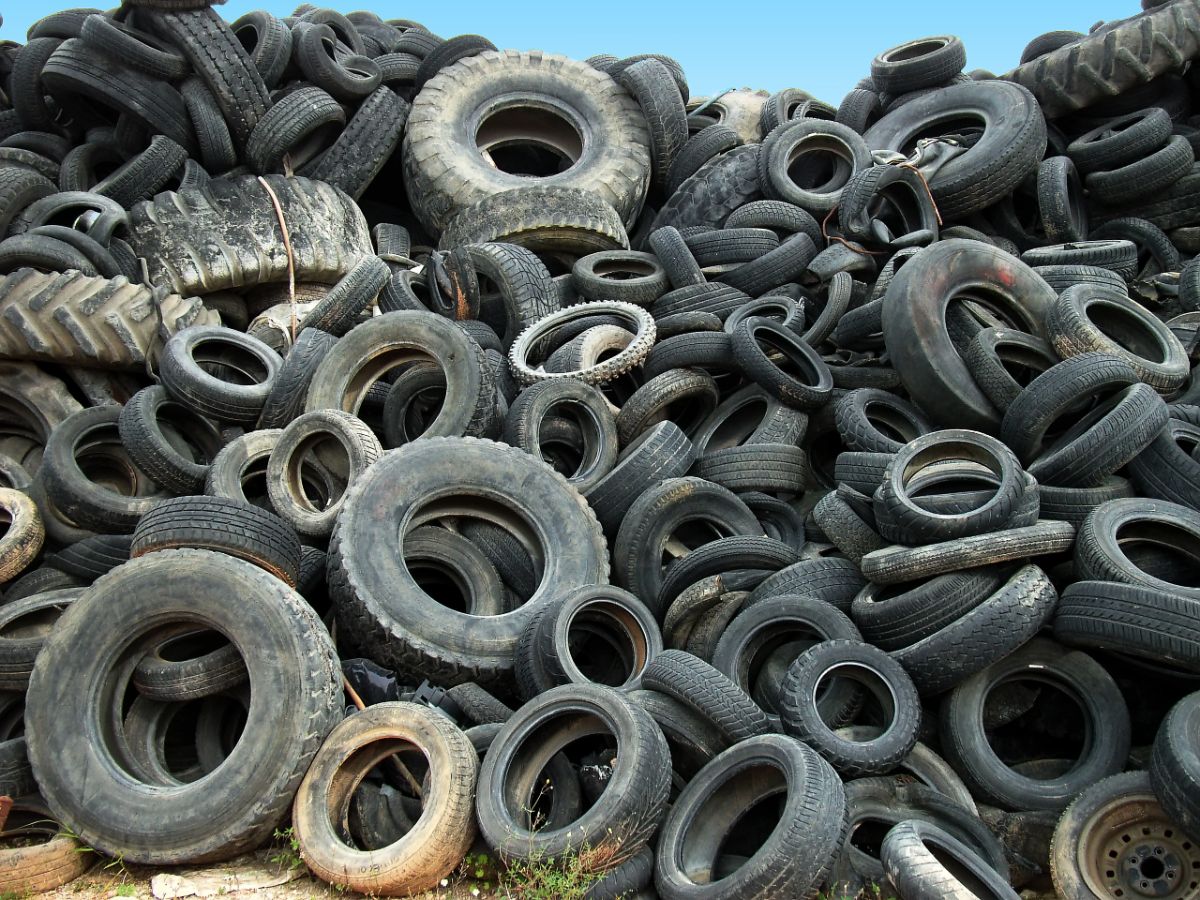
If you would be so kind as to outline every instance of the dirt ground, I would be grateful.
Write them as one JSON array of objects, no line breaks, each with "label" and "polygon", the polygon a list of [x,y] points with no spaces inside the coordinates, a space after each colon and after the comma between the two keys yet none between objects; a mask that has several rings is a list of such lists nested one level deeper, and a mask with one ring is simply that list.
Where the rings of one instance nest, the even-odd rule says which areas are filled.
[{"label": "dirt ground", "polygon": [[[56,890],[30,895],[29,900],[108,900],[112,898],[130,898],[134,900],[204,900],[211,897],[268,900],[359,900],[363,895],[348,891],[340,891],[310,875],[303,866],[294,867],[290,861],[271,861],[271,851],[263,851],[256,855],[243,857],[226,864],[195,868],[183,867],[177,868],[121,865],[102,859],[80,878]],[[419,895],[415,900],[471,900],[484,895],[472,893],[466,886],[448,883],[446,889]]]}]

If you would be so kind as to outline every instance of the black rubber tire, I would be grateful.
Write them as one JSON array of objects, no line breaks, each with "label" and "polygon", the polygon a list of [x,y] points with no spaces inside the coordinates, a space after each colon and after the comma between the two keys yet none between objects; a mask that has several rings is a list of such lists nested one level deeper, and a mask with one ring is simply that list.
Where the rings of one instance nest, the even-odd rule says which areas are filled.
[{"label": "black rubber tire", "polygon": [[[271,196],[254,175],[213,179],[204,187],[164,193],[131,209],[129,216],[129,242],[138,257],[145,259],[151,284],[164,284],[182,296],[197,296],[224,290],[288,282],[290,258],[296,282],[335,283],[363,256],[372,252],[367,224],[360,210],[337,188],[302,177],[262,176],[280,204],[286,223],[305,223],[305,227],[289,227],[292,253],[282,252],[279,220]],[[238,234],[238,241],[229,241],[230,234]]]},{"label": "black rubber tire", "polygon": [[995,870],[973,850],[937,826],[921,821],[904,821],[890,829],[881,846],[881,857],[890,882],[901,896],[937,896],[946,900],[969,900],[973,898],[992,898],[996,900],[1015,900],[1019,896]]},{"label": "black rubber tire", "polygon": [[1024,65],[1053,51],[1073,43],[1085,37],[1085,33],[1074,31],[1058,30],[1045,33],[1034,38],[1027,44],[1020,57],[1020,64]]},{"label": "black rubber tire", "polygon": [[766,716],[744,691],[713,667],[689,653],[677,650],[665,650],[653,659],[643,674],[643,686],[667,694],[707,718],[715,728],[735,743],[755,736],[768,734],[772,729]]},{"label": "black rubber tire", "polygon": [[245,146],[255,126],[271,105],[269,94],[261,76],[230,26],[211,8],[189,11],[161,11],[150,20],[153,29],[172,43],[187,59],[193,70],[207,85],[222,111],[237,145]]},{"label": "black rubber tire", "polygon": [[[805,341],[779,323],[764,318],[748,318],[738,326],[730,338],[734,359],[749,378],[786,405],[802,409],[814,409],[824,404],[832,391],[832,382],[828,366]],[[787,372],[773,361],[762,347],[764,343],[785,357],[789,365]],[[790,373],[798,369],[802,379]]]},{"label": "black rubber tire", "polygon": [[1008,867],[1003,846],[974,812],[934,788],[902,778],[867,778],[849,782],[846,787],[848,832],[831,878],[839,890],[856,891],[859,884],[883,883],[888,875],[879,857],[878,843],[862,840],[869,835],[860,832],[865,827],[874,824],[888,830],[904,821],[917,820],[934,824],[947,831],[980,855],[1006,881],[1008,877]]},{"label": "black rubber tire", "polygon": [[[656,857],[656,887],[663,900],[762,898],[779,895],[813,897],[826,880],[836,854],[845,836],[846,810],[844,789],[834,770],[811,749],[782,735],[764,735],[749,739],[717,756],[690,781],[675,801],[661,829]],[[778,825],[748,861],[727,877],[710,882],[706,873],[717,870],[720,843],[759,796],[760,787],[748,777],[750,772],[763,776],[771,785],[787,785]]]},{"label": "black rubber tire", "polygon": [[928,88],[936,88],[948,84],[966,66],[966,50],[961,40],[954,36],[940,36],[910,41],[889,49],[875,57],[871,64],[871,78],[880,92],[897,95]]},{"label": "black rubber tire", "polygon": [[1125,240],[1090,240],[1085,241],[1035,247],[1022,253],[1021,260],[1031,266],[1070,265],[1082,266],[1087,265],[1108,269],[1126,280],[1134,278],[1137,273],[1137,251],[1132,242]]},{"label": "black rubber tire", "polygon": [[163,487],[175,494],[195,493],[203,487],[212,461],[223,446],[222,435],[215,425],[170,398],[163,387],[155,385],[137,392],[125,405],[120,414],[118,426],[122,442],[135,465]]},{"label": "black rubber tire", "polygon": [[252,337],[221,326],[193,326],[174,335],[163,349],[159,365],[161,382],[172,398],[199,415],[222,422],[248,423],[257,421],[281,364],[280,356],[267,345]]},{"label": "black rubber tire", "polygon": [[1194,836],[1200,832],[1200,758],[1197,753],[1197,734],[1200,729],[1200,693],[1193,693],[1176,703],[1160,724],[1154,743],[1149,768],[1151,787],[1170,819],[1178,823],[1189,834]]},{"label": "black rubber tire", "polygon": [[1054,624],[1055,637],[1065,644],[1087,648],[1118,651],[1122,654],[1147,660],[1169,669],[1195,673],[1200,672],[1200,630],[1195,627],[1196,600],[1148,588],[1143,585],[1081,580],[1069,585],[1064,592]]},{"label": "black rubber tire", "polygon": [[724,125],[716,124],[702,129],[689,137],[685,144],[678,151],[669,170],[665,187],[667,196],[673,195],[685,181],[694,175],[704,166],[722,154],[727,152],[742,144],[742,140],[736,131]]},{"label": "black rubber tire", "polygon": [[131,559],[162,550],[188,547],[219,552],[251,562],[269,572],[291,587],[295,587],[299,576],[301,551],[299,539],[293,529],[277,515],[249,504],[225,498],[202,496],[186,496],[164,500],[142,517],[134,531],[130,552]]},{"label": "black rubber tire", "polygon": [[50,636],[56,632],[63,614],[85,591],[81,588],[61,588],[5,603],[0,608],[0,690],[24,692],[28,688],[36,660]]},{"label": "black rubber tire", "polygon": [[758,170],[759,145],[752,144],[733,149],[699,170],[680,184],[660,211],[654,222],[655,229],[669,225],[682,228],[698,225],[721,227],[730,214],[745,204],[762,198]]},{"label": "black rubber tire", "polygon": [[1171,121],[1165,110],[1155,107],[1145,109],[1108,120],[1074,139],[1067,148],[1068,155],[1074,160],[1081,173],[1087,174],[1119,167],[1151,154],[1165,145],[1171,136]]},{"label": "black rubber tire", "polygon": [[415,86],[418,91],[432,78],[444,69],[462,60],[486,51],[497,51],[496,46],[488,39],[479,35],[463,34],[448,39],[436,45],[422,60],[415,77]]},{"label": "black rubber tire", "polygon": [[587,301],[616,301],[648,306],[668,291],[669,284],[667,274],[655,254],[618,250],[590,254],[577,260],[572,268],[571,284]]},{"label": "black rubber tire", "polygon": [[671,226],[665,226],[652,231],[647,242],[665,271],[672,287],[676,290],[694,285],[703,285],[707,282],[699,266],[678,229]]},{"label": "black rubber tire", "polygon": [[[1074,549],[1077,579],[1105,580],[1144,586],[1160,590],[1167,594],[1181,595],[1200,599],[1200,590],[1191,579],[1191,566],[1196,552],[1195,543],[1200,536],[1200,512],[1176,504],[1154,499],[1131,498],[1110,501],[1095,508],[1080,529]],[[1153,550],[1177,554],[1183,565],[1176,564],[1159,575],[1155,575]],[[1186,581],[1174,584],[1168,575],[1182,576]],[[1143,559],[1152,567],[1148,571],[1137,564]],[[1129,551],[1136,551],[1139,555],[1129,556]]]},{"label": "black rubber tire", "polygon": [[[476,827],[473,805],[479,761],[468,738],[439,712],[415,703],[387,702],[377,704],[341,722],[328,736],[299,787],[292,810],[296,838],[307,865],[321,879],[367,893],[394,891],[412,893],[433,889],[459,865],[475,837]],[[419,751],[427,765],[415,824],[382,847],[363,848],[349,841],[332,823],[330,810],[348,808],[362,778],[372,767],[369,757],[382,746],[401,744]]]},{"label": "black rubber tire", "polygon": [[298,169],[316,157],[329,146],[345,124],[345,113],[340,104],[326,92],[315,86],[305,85],[281,98],[260,118],[246,143],[245,156],[252,170],[258,173],[276,172],[282,168],[286,159],[292,168]]},{"label": "black rubber tire", "polygon": [[390,312],[357,326],[324,355],[312,377],[305,402],[305,410],[337,409],[357,415],[363,408],[372,387],[401,366],[416,362],[435,365],[442,370],[446,386],[441,411],[423,432],[424,437],[493,433],[496,426],[496,388],[493,373],[480,347],[468,333],[450,321],[427,310]]},{"label": "black rubber tire", "polygon": [[907,585],[891,588],[867,584],[854,599],[850,607],[850,614],[866,640],[883,650],[892,651],[902,649],[928,637],[960,618],[993,595],[1003,584],[1000,567],[986,567],[936,577],[914,586]]},{"label": "black rubber tire", "polygon": [[751,570],[766,575],[799,561],[799,555],[794,548],[773,538],[751,534],[719,538],[692,550],[684,557],[676,560],[667,567],[666,576],[658,593],[656,607],[667,611],[680,594],[689,586],[707,577],[735,571]]},{"label": "black rubber tire", "polygon": [[247,502],[266,508],[272,509],[266,488],[266,471],[269,457],[278,443],[282,429],[261,429],[244,434],[225,445],[212,462],[205,485],[205,494]]},{"label": "black rubber tire", "polygon": [[[1010,527],[1025,497],[1024,483],[1020,463],[1007,446],[994,438],[965,429],[951,429],[929,433],[915,439],[898,449],[875,496],[875,519],[883,536],[911,545],[927,544],[968,537]],[[939,478],[952,477],[949,470],[939,474],[938,467],[952,466],[968,461],[991,472],[996,486],[988,489],[989,498],[966,513],[932,512],[913,495],[923,480],[930,489],[936,489]]]},{"label": "black rubber tire", "polygon": [[1164,147],[1143,158],[1115,169],[1090,173],[1086,178],[1089,194],[1095,196],[1100,202],[1115,205],[1127,204],[1141,197],[1167,189],[1191,170],[1195,157],[1191,144],[1182,135],[1173,135]]},{"label": "black rubber tire", "polygon": [[687,434],[693,434],[717,406],[719,390],[713,378],[703,372],[692,369],[672,369],[646,381],[622,405],[616,419],[617,433],[622,446],[626,446],[647,429],[664,420],[674,421]]},{"label": "black rubber tire", "polygon": [[351,103],[357,102],[377,89],[382,81],[382,72],[374,60],[356,51],[345,53],[336,32],[329,23],[298,23],[293,58],[307,80],[341,101]]},{"label": "black rubber tire", "polygon": [[[1031,810],[1035,809],[1062,810],[1078,793],[1097,781],[1122,770],[1130,747],[1130,716],[1117,685],[1101,664],[1081,652],[1072,651],[1041,637],[957,685],[942,702],[940,714],[941,745],[946,758],[981,800],[1010,809]],[[1008,682],[1020,679],[1043,682],[1068,693],[1083,714],[1090,737],[1079,759],[1072,762],[1065,771],[1050,779],[1028,775],[1003,762],[992,747],[984,726],[984,710],[991,692]]]},{"label": "black rubber tire", "polygon": [[955,239],[942,241],[926,249],[899,269],[886,290],[882,321],[884,339],[892,361],[913,401],[938,424],[993,432],[999,423],[999,413],[977,385],[945,328],[945,319],[950,300],[968,284],[988,283],[993,296],[1025,332],[1043,337],[1043,318],[1056,296],[1053,290],[1024,264],[999,249],[974,241]]},{"label": "black rubber tire", "polygon": [[928,180],[942,219],[959,221],[972,213],[988,207],[1008,194],[1032,172],[1044,155],[1046,147],[1045,121],[1032,94],[1020,86],[998,81],[956,84],[922,95],[889,112],[862,136],[871,149],[904,152],[923,133],[950,114],[958,116],[968,114],[984,122],[983,136],[965,153],[950,160]]},{"label": "black rubber tire", "polygon": [[314,328],[339,337],[344,336],[357,324],[364,309],[374,302],[391,275],[390,270],[385,262],[374,256],[365,256],[315,304],[301,320],[298,327],[301,332],[307,329]]},{"label": "black rubber tire", "polygon": [[668,544],[675,532],[686,525],[704,528],[715,536],[754,535],[760,530],[754,514],[728,489],[696,477],[670,478],[651,486],[633,501],[624,515],[613,546],[614,580],[649,605],[657,616],[665,611],[658,606],[667,570],[663,563]]},{"label": "black rubber tire", "polygon": [[[572,110],[574,126],[587,132],[582,142],[588,145],[588,156],[567,175],[554,178],[556,186],[588,190],[613,207],[622,221],[631,223],[639,209],[650,173],[649,132],[638,104],[609,76],[582,63],[551,54],[511,51],[490,51],[467,58],[437,74],[417,95],[406,129],[403,153],[406,191],[416,215],[431,233],[443,232],[455,214],[468,209],[490,195],[539,183],[490,165],[490,157],[476,150],[478,143],[489,147],[486,133],[477,143],[476,126],[467,124],[499,96],[512,91],[548,97]],[[449,157],[459,161],[447,166]]]},{"label": "black rubber tire", "polygon": [[162,703],[182,703],[219,694],[236,688],[247,680],[248,674],[245,662],[235,646],[214,633],[182,624],[177,628],[165,630],[156,644],[148,648],[133,670],[131,680],[140,697]]},{"label": "black rubber tire", "polygon": [[[902,668],[884,652],[870,645],[850,640],[832,640],[819,643],[804,651],[789,667],[781,689],[780,716],[784,731],[813,748],[844,776],[855,777],[889,772],[910,753],[916,743],[921,719],[921,707],[916,688]],[[835,677],[855,682],[874,696],[888,718],[880,734],[867,741],[859,742],[838,734],[824,716],[817,695],[825,679],[835,672]]]},{"label": "black rubber tire", "polygon": [[[835,122],[812,119],[801,119],[785,123],[765,138],[758,161],[759,177],[763,193],[770,198],[795,204],[815,215],[823,215],[839,205],[844,188],[854,175],[872,165],[871,153],[863,137],[848,127]],[[818,168],[814,160],[812,166],[820,174],[804,176],[804,183],[797,181],[795,164],[814,153],[834,160]],[[833,175],[822,182],[826,170],[832,170]]]},{"label": "black rubber tire", "polygon": [[1101,485],[1111,475],[1141,454],[1163,430],[1168,422],[1168,407],[1150,385],[1138,384],[1126,388],[1098,406],[1047,447],[1027,469],[1040,483],[1062,486],[1091,487]]},{"label": "black rubber tire", "polygon": [[778,596],[793,594],[812,597],[829,603],[844,612],[848,611],[855,596],[866,584],[858,566],[846,559],[832,558],[815,558],[803,560],[764,579],[753,591],[749,600],[750,605]]},{"label": "black rubber tire", "polygon": [[895,453],[911,441],[934,430],[932,426],[920,410],[889,392],[875,389],[864,388],[847,392],[834,403],[836,426],[844,444],[850,451],[880,453]]},{"label": "black rubber tire", "polygon": [[192,146],[192,131],[186,108],[178,90],[166,82],[132,68],[111,65],[111,58],[89,46],[76,37],[60,44],[42,67],[42,83],[49,93],[60,101],[77,107],[95,103],[126,116],[152,133],[161,133],[187,149]]},{"label": "black rubber tire", "polygon": [[1073,161],[1067,156],[1054,156],[1042,161],[1037,170],[1037,193],[1039,212],[1047,241],[1053,243],[1084,241],[1088,238],[1088,220],[1083,195],[1083,185]]},{"label": "black rubber tire", "polygon": [[695,448],[685,434],[673,422],[660,422],[624,449],[612,470],[584,495],[607,536],[615,537],[628,510],[643,493],[666,479],[681,476],[688,470],[696,459]]},{"label": "black rubber tire", "polygon": [[[340,672],[334,647],[315,613],[290,589],[254,565],[203,551],[179,549],[128,562],[93,584],[77,614],[62,621],[38,658],[27,699],[26,724],[31,764],[48,805],[85,843],[110,854],[155,865],[222,860],[240,854],[270,838],[324,737],[342,716]],[[113,662],[117,649],[148,638],[175,618],[235,636],[257,692],[265,690],[272,704],[253,704],[236,754],[247,764],[227,766],[218,792],[203,785],[175,787],[172,798],[158,797],[152,817],[146,814],[147,797],[162,790],[131,775],[114,756],[119,749],[103,737],[65,736],[63,712],[70,707],[70,719],[97,721],[110,714],[98,692],[58,693],[65,674],[99,685],[128,678],[128,670]],[[84,802],[80,781],[99,758],[107,774],[87,774],[89,797],[105,796],[105,803]],[[188,587],[177,594],[162,594],[166,581]]]},{"label": "black rubber tire", "polygon": [[[131,535],[99,535],[69,545],[46,559],[46,565],[79,581],[90,583],[130,559]],[[68,585],[46,585],[45,590]],[[15,599],[10,588],[5,599]]]},{"label": "black rubber tire", "polygon": [[921,640],[890,655],[906,669],[921,695],[937,694],[954,686],[968,677],[1009,654],[1033,638],[1054,612],[1057,595],[1047,576],[1036,566],[1026,565],[1019,570],[993,595],[949,625]]},{"label": "black rubber tire", "polygon": [[1023,85],[1035,93],[1047,118],[1054,118],[1111,98],[1133,89],[1177,67],[1180,59],[1189,59],[1200,53],[1200,12],[1190,5],[1168,5],[1118,22],[1018,67],[1003,77]]},{"label": "black rubber tire", "polygon": [[[1140,379],[1167,396],[1182,386],[1190,373],[1188,355],[1178,338],[1158,319],[1122,291],[1098,286],[1079,285],[1065,290],[1047,312],[1046,333],[1056,351],[1064,358],[1090,352],[1104,352],[1120,357],[1132,366]],[[1119,340],[1101,328],[1102,323],[1108,330],[1118,330]],[[1096,315],[1101,313],[1104,318],[1097,322]]]},{"label": "black rubber tire", "polygon": [[398,148],[410,109],[409,104],[385,85],[375,90],[362,101],[342,132],[325,153],[305,170],[306,175],[337,187],[353,199],[358,200],[372,184]]},{"label": "black rubber tire", "polygon": [[600,251],[629,248],[629,239],[617,211],[601,197],[582,189],[549,185],[531,185],[493,194],[459,212],[449,223],[439,239],[439,247],[444,250],[462,245],[495,242],[511,243],[536,252],[557,253],[573,258]]},{"label": "black rubber tire", "polygon": [[666,191],[673,162],[688,139],[687,115],[684,102],[670,69],[659,59],[645,58],[610,74],[637,100],[649,127],[649,143],[651,154],[651,183],[654,188]]},{"label": "black rubber tire", "polygon": [[[331,534],[349,489],[384,453],[376,436],[360,418],[337,409],[314,409],[300,415],[285,427],[270,455],[267,467],[267,492],[275,512],[301,534],[311,538],[324,538]],[[305,477],[306,470],[311,470],[313,479],[323,481],[324,492],[310,497]]]},{"label": "black rubber tire", "polygon": [[513,710],[479,685],[468,682],[447,689],[446,694],[458,707],[467,718],[476,725],[502,724],[512,716]]},{"label": "black rubber tire", "polygon": [[702,455],[726,448],[762,443],[797,445],[803,440],[808,423],[808,414],[782,403],[755,384],[740,389],[727,398],[696,428],[693,439],[697,453]]},{"label": "black rubber tire", "polygon": [[755,491],[783,495],[801,495],[812,480],[805,451],[791,444],[757,442],[740,446],[713,450],[698,458],[695,470],[700,477],[738,493]]},{"label": "black rubber tire", "polygon": [[[157,486],[132,463],[119,436],[118,423],[121,411],[120,406],[103,406],[85,409],[73,414],[55,428],[48,442],[38,475],[43,482],[47,497],[54,509],[77,527],[89,528],[102,533],[130,533],[139,518],[165,496]],[[125,477],[118,482],[97,482],[90,479],[81,463],[85,458],[89,464],[97,463],[111,465]]]},{"label": "black rubber tire", "polygon": [[336,337],[319,329],[311,328],[300,332],[284,359],[265,401],[256,426],[257,429],[283,428],[302,412],[310,383],[322,359],[337,342]]},{"label": "black rubber tire", "polygon": [[[353,482],[345,497],[330,547],[330,588],[342,627],[338,632],[353,636],[354,643],[378,662],[448,684],[475,681],[487,686],[510,672],[516,640],[529,619],[566,585],[591,584],[604,577],[607,560],[600,528],[582,498],[552,469],[516,448],[472,438],[428,438],[389,453]],[[533,596],[517,609],[500,616],[470,618],[471,628],[463,628],[464,616],[439,604],[422,590],[403,564],[393,529],[383,526],[375,505],[386,495],[389,519],[426,504],[432,493],[448,489],[460,497],[484,495],[504,498],[526,522],[537,523],[536,538],[510,518],[487,517],[531,544],[527,550],[541,554],[543,572]],[[389,485],[381,494],[379,484]]]},{"label": "black rubber tire", "polygon": [[[1156,800],[1148,774],[1144,771],[1129,771],[1105,779],[1091,786],[1077,797],[1059,819],[1051,843],[1049,861],[1055,894],[1065,900],[1088,900],[1104,893],[1119,890],[1124,894],[1155,883],[1138,876],[1141,869],[1130,866],[1129,874],[1116,867],[1110,868],[1110,840],[1123,849],[1128,844],[1130,860],[1139,861],[1153,854],[1156,846],[1161,847],[1165,857],[1182,861],[1180,890],[1195,890],[1197,880],[1192,863],[1196,861],[1195,848],[1174,822],[1170,821]],[[1114,871],[1114,878],[1106,878],[1107,871]],[[1099,823],[1106,820],[1112,823],[1106,828]]]},{"label": "black rubber tire", "polygon": [[796,282],[809,270],[809,266],[818,255],[815,245],[807,234],[796,234],[788,237],[777,247],[750,262],[738,266],[719,276],[721,281],[752,296],[760,297],[783,285]]},{"label": "black rubber tire", "polygon": [[231,27],[235,36],[246,50],[267,87],[272,88],[277,86],[291,58],[293,39],[291,29],[279,19],[264,11],[251,11],[232,22]]},{"label": "black rubber tire", "polygon": [[547,460],[542,448],[544,424],[548,418],[564,418],[578,425],[581,436],[580,463],[573,473],[564,472],[568,481],[582,493],[586,493],[610,472],[616,463],[618,454],[618,432],[616,422],[606,399],[598,388],[572,379],[563,379],[538,383],[523,390],[509,408],[504,431],[505,442],[524,450],[539,459]]},{"label": "black rubber tire", "polygon": [[[552,689],[518,710],[502,727],[484,759],[480,773],[476,808],[483,837],[504,859],[539,859],[584,850],[601,852],[596,868],[615,867],[640,852],[665,815],[670,783],[671,762],[667,741],[649,713],[620,692],[594,685],[573,684]],[[619,752],[608,787],[588,812],[563,826],[537,831],[530,827],[528,807],[538,775],[536,760],[549,750],[559,751],[569,744],[584,721],[590,732],[613,736]]]},{"label": "black rubber tire", "polygon": [[1046,371],[1061,360],[1047,342],[1033,335],[1007,328],[982,328],[975,334],[963,357],[974,381],[997,409],[1004,413],[1034,377]]},{"label": "black rubber tire", "polygon": [[865,555],[861,563],[863,574],[877,584],[891,584],[924,579],[949,572],[964,570],[984,565],[1058,553],[1069,549],[1074,542],[1075,530],[1069,523],[1057,521],[1038,521],[1035,525],[1013,527],[1000,531],[919,547],[892,546]]}]

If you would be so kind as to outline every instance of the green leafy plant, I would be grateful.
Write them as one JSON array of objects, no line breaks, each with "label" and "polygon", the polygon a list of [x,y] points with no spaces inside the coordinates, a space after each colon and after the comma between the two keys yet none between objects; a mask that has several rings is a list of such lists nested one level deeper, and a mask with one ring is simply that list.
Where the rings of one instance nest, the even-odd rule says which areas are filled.
[{"label": "green leafy plant", "polygon": [[274,853],[267,859],[282,868],[290,871],[301,868],[304,864],[300,851],[300,844],[293,827],[289,827],[285,829],[276,829],[273,835],[275,842]]}]

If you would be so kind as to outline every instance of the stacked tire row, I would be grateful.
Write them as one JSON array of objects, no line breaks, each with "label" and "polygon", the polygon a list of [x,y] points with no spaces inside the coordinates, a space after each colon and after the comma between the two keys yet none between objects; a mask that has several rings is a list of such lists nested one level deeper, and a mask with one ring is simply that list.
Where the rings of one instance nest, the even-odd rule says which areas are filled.
[{"label": "stacked tire row", "polygon": [[837,108],[798,89],[692,98],[679,63],[660,55],[586,60],[498,49],[477,34],[442,39],[417,23],[304,6],[287,18],[256,11],[228,24],[208,5],[140,0],[112,12],[70,9],[34,24],[25,43],[0,45],[0,764],[0,795],[15,799],[0,837],[0,893],[50,889],[82,873],[94,852],[155,866],[219,861],[262,846],[288,820],[316,876],[371,895],[434,889],[477,848],[510,865],[564,865],[587,876],[586,897],[1005,896],[1050,885],[1063,898],[1200,897],[1200,180],[1194,160],[1200,114],[1200,2],[1152,3],[1131,19],[1037,37],[1007,76],[971,71],[958,38],[930,37],[886,50]]}]

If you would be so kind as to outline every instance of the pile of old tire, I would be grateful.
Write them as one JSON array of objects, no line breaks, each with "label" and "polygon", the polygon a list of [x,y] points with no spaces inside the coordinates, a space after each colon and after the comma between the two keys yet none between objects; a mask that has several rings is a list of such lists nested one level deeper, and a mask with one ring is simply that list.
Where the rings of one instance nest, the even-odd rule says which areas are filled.
[{"label": "pile of old tire", "polygon": [[202,2],[139,0],[114,11],[71,9],[36,22],[24,44],[0,44],[0,780],[0,894],[45,890],[75,878],[97,854],[154,866],[219,861],[262,847],[289,820],[308,868],[330,883],[381,896],[433,889],[481,851],[512,871],[561,866],[587,898],[1010,897],[1025,886],[1073,899],[1200,896],[1200,180],[1194,157],[1200,123],[1200,1],[1149,2],[1131,19],[1037,37],[1008,76],[972,71],[957,37],[929,37],[886,50],[837,108],[796,89],[691,98],[681,66],[665,55],[587,59],[497,49],[478,34],[442,39],[417,23],[306,6],[284,19],[256,11],[230,23]]}]

